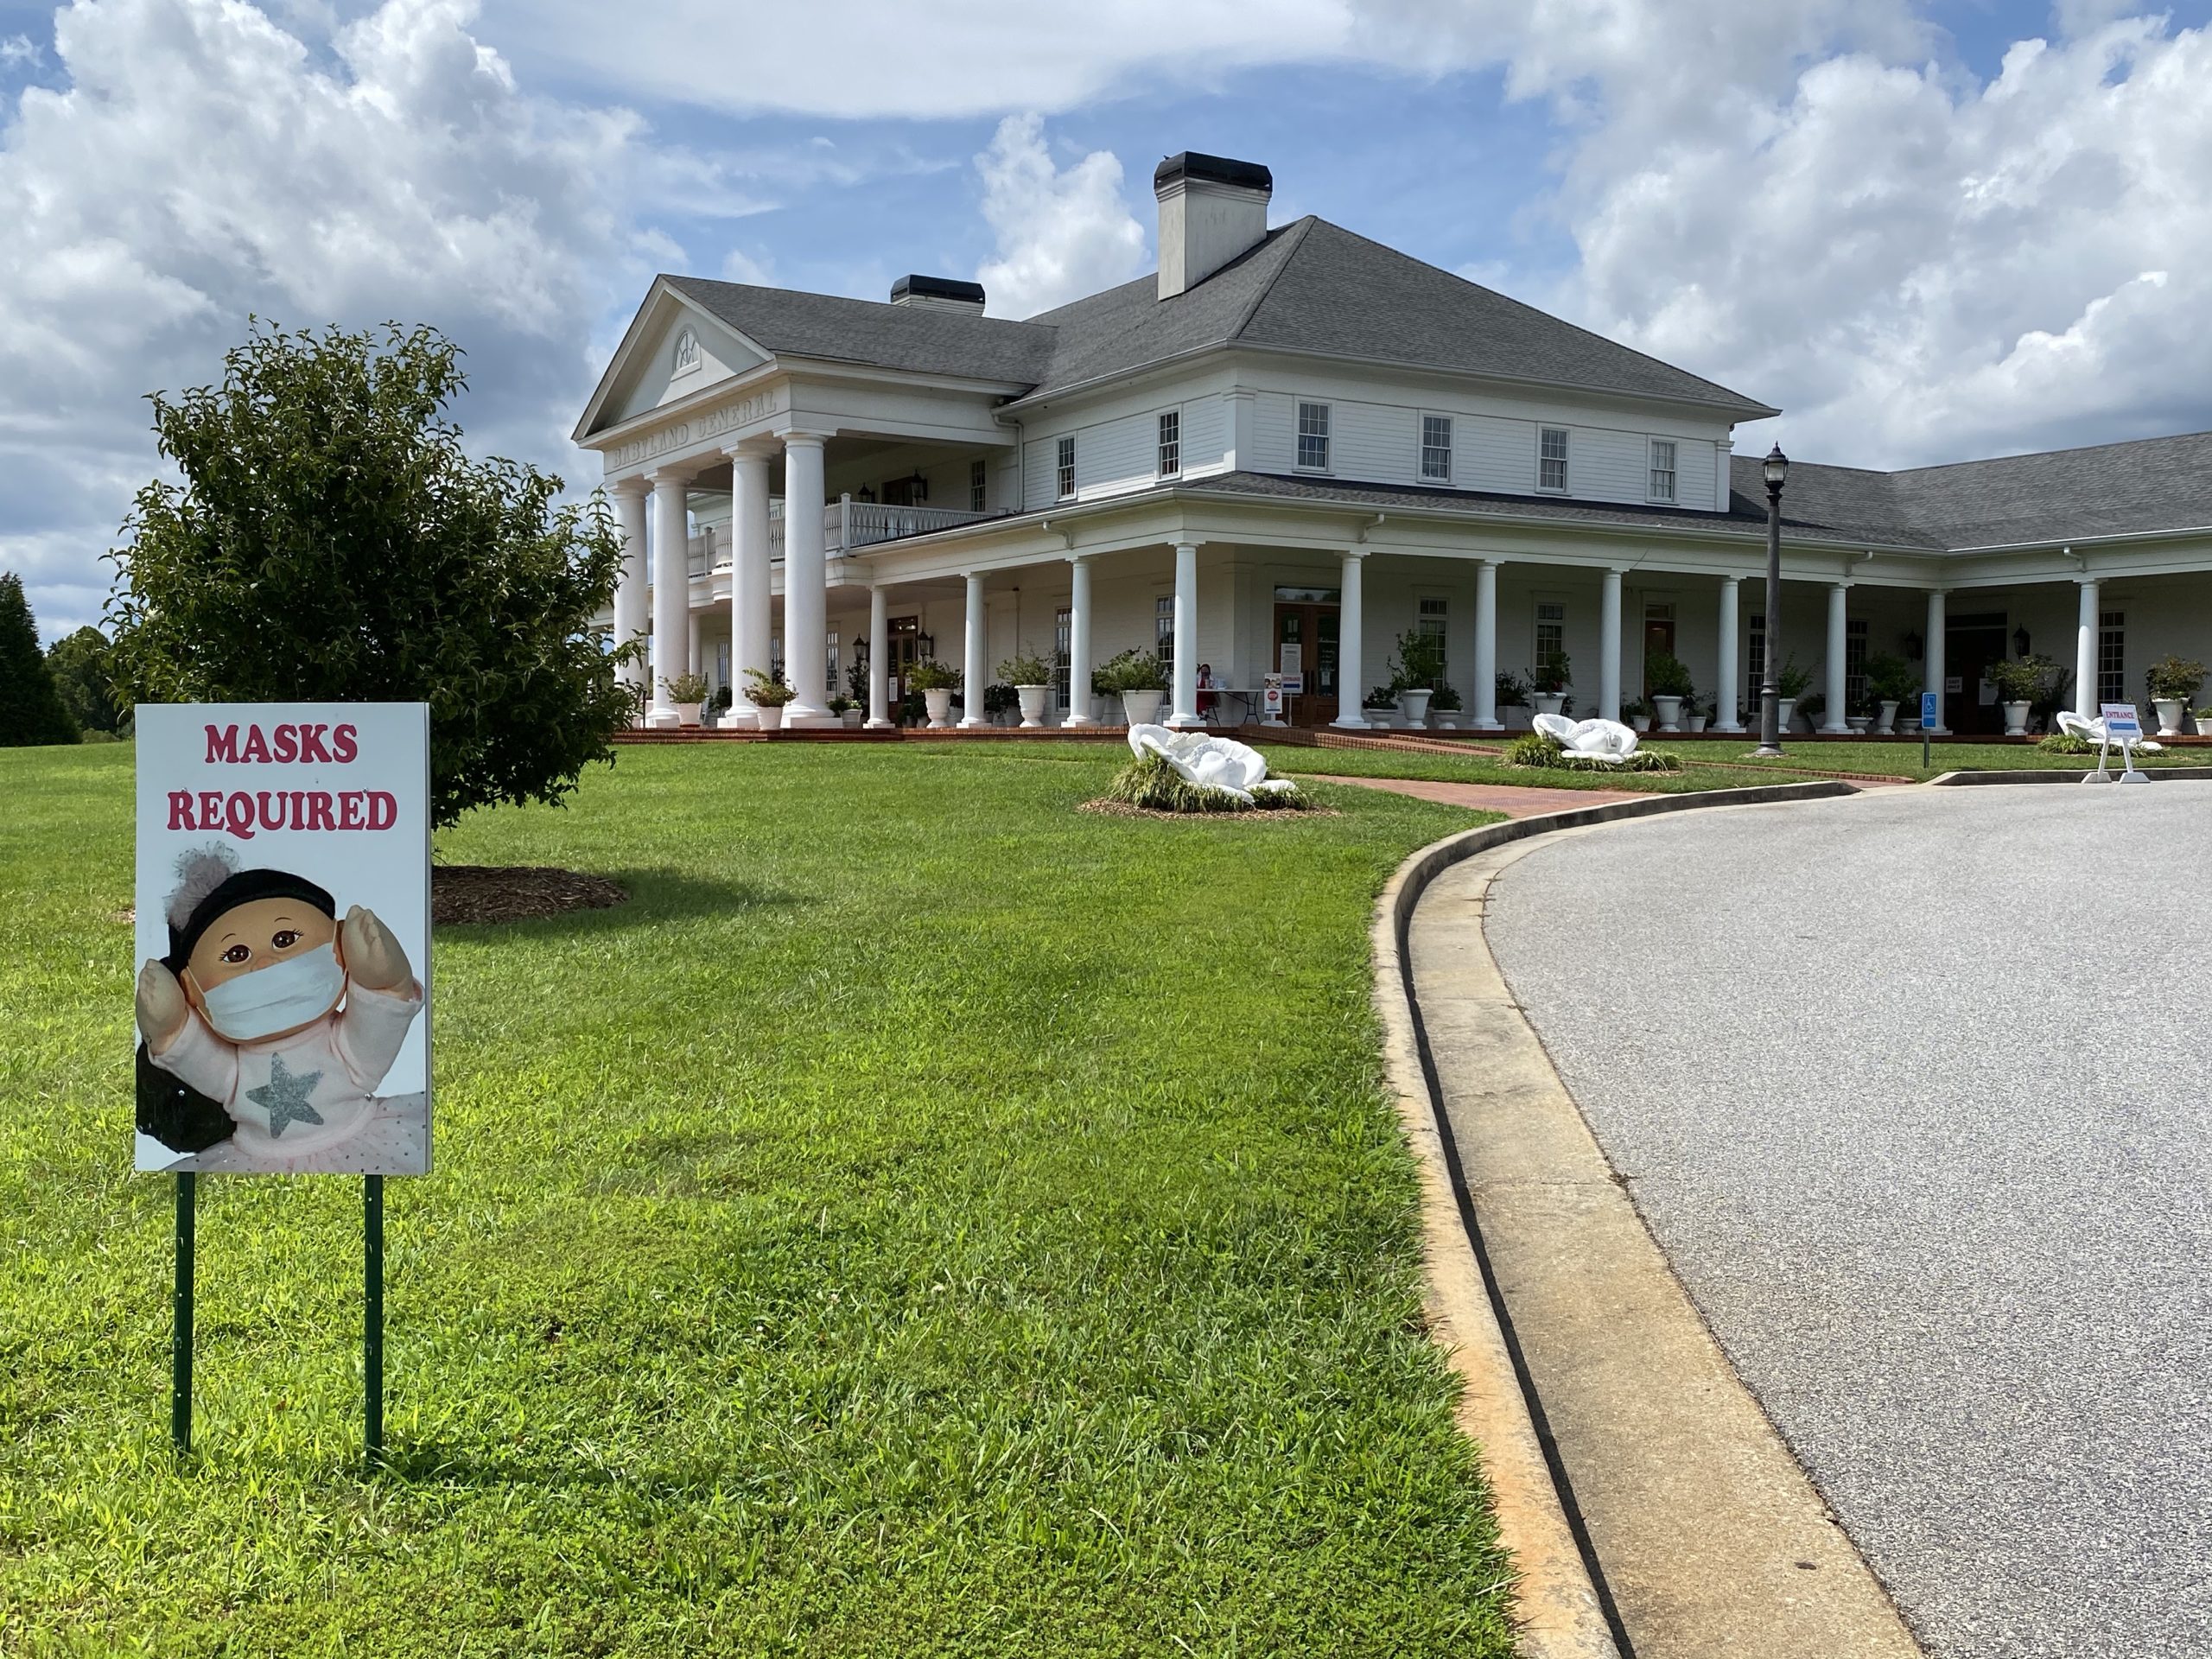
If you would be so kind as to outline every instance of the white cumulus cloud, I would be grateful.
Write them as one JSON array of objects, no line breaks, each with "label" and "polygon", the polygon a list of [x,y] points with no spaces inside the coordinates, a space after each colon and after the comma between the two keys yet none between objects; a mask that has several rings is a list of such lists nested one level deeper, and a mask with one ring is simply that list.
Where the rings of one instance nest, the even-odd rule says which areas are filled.
[{"label": "white cumulus cloud", "polygon": [[975,160],[983,189],[982,212],[996,237],[996,254],[978,270],[991,315],[1022,318],[1130,279],[1147,268],[1147,235],[1125,200],[1122,165],[1110,152],[1094,151],[1064,168],[1056,168],[1038,114],[1009,116],[1000,123],[990,146]]}]

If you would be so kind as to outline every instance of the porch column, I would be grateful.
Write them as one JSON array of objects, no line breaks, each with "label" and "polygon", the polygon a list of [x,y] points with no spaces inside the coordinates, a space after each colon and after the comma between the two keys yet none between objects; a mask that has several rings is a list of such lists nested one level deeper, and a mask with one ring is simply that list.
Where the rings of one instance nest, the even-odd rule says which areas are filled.
[{"label": "porch column", "polygon": [[664,467],[652,474],[652,677],[646,725],[659,728],[675,728],[680,723],[668,691],[668,683],[688,671],[684,656],[689,640],[689,559],[687,516],[688,473]]},{"label": "porch column", "polygon": [[1090,727],[1096,723],[1090,713],[1091,644],[1091,571],[1090,556],[1072,554],[1070,560],[1071,573],[1069,657],[1070,709],[1063,725],[1071,728]]},{"label": "porch column", "polygon": [[1173,599],[1173,631],[1174,650],[1171,712],[1166,724],[1175,729],[1192,728],[1202,724],[1197,711],[1197,544],[1179,543],[1174,549],[1175,590]]},{"label": "porch column", "polygon": [[868,683],[869,711],[865,725],[869,729],[888,729],[893,724],[888,713],[888,679],[889,657],[887,588],[880,582],[871,585],[868,655],[869,664]]},{"label": "porch column", "polygon": [[972,571],[966,574],[966,595],[963,645],[963,715],[957,726],[963,729],[981,728],[988,723],[982,709],[987,671],[985,666],[987,620],[982,575]]},{"label": "porch column", "polygon": [[1849,733],[1847,720],[1847,602],[1848,582],[1832,582],[1827,599],[1826,714],[1820,732],[1831,734]]},{"label": "porch column", "polygon": [[1497,601],[1497,561],[1484,559],[1477,562],[1472,729],[1493,732],[1503,728],[1497,715],[1496,699]]},{"label": "porch column", "polygon": [[1947,734],[1948,697],[1946,689],[1946,589],[1931,589],[1928,595],[1923,663],[1923,690],[1936,694],[1938,723],[1931,729],[1938,734]]},{"label": "porch column", "polygon": [[2085,717],[2095,717],[2100,704],[2096,690],[2100,616],[2100,582],[2086,576],[2077,579],[2080,591],[2073,703],[2075,710]]},{"label": "porch column", "polygon": [[786,673],[795,694],[784,715],[785,727],[826,722],[826,570],[824,544],[824,437],[815,434],[785,434],[785,650]]},{"label": "porch column", "polygon": [[1343,554],[1341,569],[1338,682],[1339,712],[1333,727],[1362,731],[1368,728],[1361,712],[1364,690],[1363,687],[1361,571],[1367,550],[1355,547]]},{"label": "porch column", "polygon": [[1603,574],[1601,594],[1599,679],[1598,718],[1618,721],[1621,718],[1622,573],[1618,568],[1608,568]]},{"label": "porch column", "polygon": [[[646,499],[649,486],[641,477],[622,480],[613,486],[617,523],[623,550],[614,602],[613,642],[618,648],[648,633],[650,574]],[[619,665],[618,680],[626,685],[644,689],[649,678],[648,664],[641,660]]]},{"label": "porch column", "polygon": [[689,634],[687,662],[689,671],[703,676],[702,628],[702,615],[696,609],[688,612]]},{"label": "porch column", "polygon": [[1718,614],[1718,641],[1713,729],[1738,733],[1744,728],[1736,716],[1739,705],[1738,665],[1739,662],[1738,617],[1740,579],[1732,576],[1721,579]]},{"label": "porch column", "polygon": [[770,456],[757,448],[734,448],[727,450],[733,473],[732,648],[733,723],[757,724],[757,716],[744,693],[747,669],[769,670],[772,658],[772,604],[769,521]]}]

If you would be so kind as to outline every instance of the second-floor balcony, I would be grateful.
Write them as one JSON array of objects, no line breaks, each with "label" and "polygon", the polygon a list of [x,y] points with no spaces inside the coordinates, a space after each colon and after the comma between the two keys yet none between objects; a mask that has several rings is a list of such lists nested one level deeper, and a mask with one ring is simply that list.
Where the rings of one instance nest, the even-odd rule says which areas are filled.
[{"label": "second-floor balcony", "polygon": [[[833,558],[859,548],[978,522],[1001,514],[945,508],[859,501],[846,496],[823,506],[824,550]],[[730,524],[724,523],[706,527],[690,537],[690,573],[696,577],[731,568],[733,544]],[[781,561],[785,554],[785,502],[782,498],[770,499],[768,537],[771,562]]]}]

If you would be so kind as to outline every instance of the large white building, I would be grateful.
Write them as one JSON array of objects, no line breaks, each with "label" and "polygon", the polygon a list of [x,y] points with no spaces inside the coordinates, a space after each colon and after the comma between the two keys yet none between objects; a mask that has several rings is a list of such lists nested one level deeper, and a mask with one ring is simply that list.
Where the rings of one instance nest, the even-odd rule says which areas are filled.
[{"label": "large white building", "polygon": [[[664,683],[689,667],[719,686],[779,663],[798,693],[786,720],[811,725],[864,662],[872,722],[893,712],[906,666],[933,654],[981,686],[1017,651],[1055,664],[1059,721],[1091,720],[1090,668],[1127,646],[1170,658],[1173,716],[1197,718],[1198,664],[1222,687],[1255,689],[1270,671],[1303,675],[1293,721],[1358,727],[1360,698],[1406,632],[1434,634],[1478,729],[1497,725],[1493,677],[1568,652],[1579,709],[1610,715],[1641,690],[1647,656],[1669,650],[1688,664],[1724,730],[1755,703],[1764,652],[1765,497],[1757,455],[1732,455],[1732,428],[1777,410],[1313,217],[1268,229],[1269,173],[1257,165],[1188,153],[1158,168],[1160,272],[1021,322],[990,318],[976,284],[910,276],[882,303],[664,275],[656,279],[574,433],[601,459],[628,547],[613,620],[617,636],[652,635],[651,724],[674,723]],[[2212,434],[1885,474],[1793,462],[1783,500],[1783,652],[1825,690],[1825,728],[1840,731],[1869,651],[1904,656],[1941,690],[1950,729],[1997,729],[1987,662],[2031,651],[2075,664],[2075,706],[2138,696],[2142,666],[2163,654],[2212,655]],[[1242,698],[1205,700],[1234,719]]]}]

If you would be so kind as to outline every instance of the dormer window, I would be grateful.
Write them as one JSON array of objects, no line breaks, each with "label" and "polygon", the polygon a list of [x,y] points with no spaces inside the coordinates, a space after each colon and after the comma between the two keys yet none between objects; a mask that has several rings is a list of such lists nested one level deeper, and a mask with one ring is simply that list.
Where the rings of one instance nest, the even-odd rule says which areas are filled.
[{"label": "dormer window", "polygon": [[693,330],[686,328],[679,333],[674,343],[672,373],[680,374],[698,368],[701,361],[697,339]]}]

